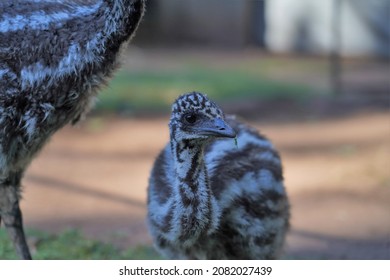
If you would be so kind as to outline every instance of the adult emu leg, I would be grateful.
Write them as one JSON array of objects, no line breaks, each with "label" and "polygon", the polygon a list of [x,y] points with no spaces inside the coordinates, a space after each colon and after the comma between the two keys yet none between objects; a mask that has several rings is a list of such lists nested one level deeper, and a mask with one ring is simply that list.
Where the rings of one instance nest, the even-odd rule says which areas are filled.
[{"label": "adult emu leg", "polygon": [[2,221],[15,247],[16,252],[20,259],[31,259],[31,255],[27,244],[24,232],[22,218],[22,214],[19,206],[20,192],[20,187],[22,172],[19,172],[10,174],[4,181],[0,181],[0,226]]}]

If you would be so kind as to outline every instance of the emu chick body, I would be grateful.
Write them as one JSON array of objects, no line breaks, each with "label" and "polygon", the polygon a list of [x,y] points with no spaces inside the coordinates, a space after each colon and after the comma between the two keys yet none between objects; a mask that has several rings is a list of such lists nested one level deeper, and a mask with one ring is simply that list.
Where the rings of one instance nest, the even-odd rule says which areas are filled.
[{"label": "emu chick body", "polygon": [[[181,259],[274,259],[280,256],[289,223],[289,205],[283,182],[281,159],[269,140],[252,128],[230,117],[225,118],[218,106],[203,95],[197,92],[181,96],[174,102],[170,124],[170,142],[162,151],[156,160],[151,173],[148,191],[148,225],[156,247],[166,258]],[[231,133],[225,132],[232,128],[236,134],[238,146],[236,146]],[[190,113],[190,120],[197,119],[192,125],[186,119]],[[222,128],[222,134],[218,133]]]}]

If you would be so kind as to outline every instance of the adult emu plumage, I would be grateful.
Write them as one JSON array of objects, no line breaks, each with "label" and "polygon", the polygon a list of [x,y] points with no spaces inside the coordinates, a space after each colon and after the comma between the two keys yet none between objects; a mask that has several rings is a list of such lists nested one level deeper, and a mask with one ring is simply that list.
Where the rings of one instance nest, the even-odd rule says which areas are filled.
[{"label": "adult emu plumage", "polygon": [[34,157],[53,133],[70,122],[77,122],[90,109],[98,90],[107,80],[118,66],[118,55],[135,32],[144,11],[144,0],[100,0],[96,1],[76,0],[59,1],[55,0],[1,0],[0,5],[0,222],[3,221],[19,257],[25,259],[31,258],[23,230],[22,216],[19,205],[21,189],[20,184],[24,171]]}]

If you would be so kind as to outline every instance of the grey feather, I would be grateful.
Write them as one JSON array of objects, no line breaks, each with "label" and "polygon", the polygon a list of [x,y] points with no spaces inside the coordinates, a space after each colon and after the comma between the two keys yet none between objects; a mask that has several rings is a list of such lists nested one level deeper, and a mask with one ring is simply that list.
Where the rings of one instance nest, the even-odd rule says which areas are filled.
[{"label": "grey feather", "polygon": [[88,1],[74,0],[64,1],[42,0],[2,0],[0,4],[0,223],[2,218],[20,257],[31,258],[24,236],[19,206],[20,192],[20,180],[27,166],[52,135],[59,129],[70,122],[76,122],[86,114],[91,107],[99,88],[106,83],[118,66],[118,56],[121,50],[132,37],[143,14],[144,8],[144,0],[110,0]]},{"label": "grey feather", "polygon": [[[172,106],[172,113],[170,121],[170,142],[161,152],[154,164],[149,181],[148,194],[148,225],[156,247],[165,257],[176,259],[274,259],[281,255],[286,234],[289,227],[289,202],[283,183],[283,174],[280,156],[269,140],[260,134],[254,129],[230,116],[225,117],[221,109],[203,94],[195,92],[179,97]],[[238,147],[234,144],[233,135],[230,129],[236,131]]]}]

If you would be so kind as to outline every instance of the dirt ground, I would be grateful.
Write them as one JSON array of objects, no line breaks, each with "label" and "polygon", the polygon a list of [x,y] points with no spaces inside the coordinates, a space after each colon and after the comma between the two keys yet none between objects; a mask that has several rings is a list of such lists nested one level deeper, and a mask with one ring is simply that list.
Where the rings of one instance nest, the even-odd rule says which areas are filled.
[{"label": "dirt ground", "polygon": [[[324,120],[300,121],[284,123],[250,122],[272,140],[281,153],[285,172],[285,183],[292,205],[292,227],[287,239],[286,258],[305,259],[390,259],[390,120],[388,112],[380,113],[364,113]],[[141,119],[128,119],[91,117],[78,127],[67,127],[56,134],[30,167],[24,179],[24,197],[22,205],[26,227],[52,232],[56,232],[69,228],[77,228],[89,237],[112,242],[124,248],[141,244],[151,244],[145,222],[146,208],[146,192],[148,177],[154,158],[168,139],[167,118]]]}]

